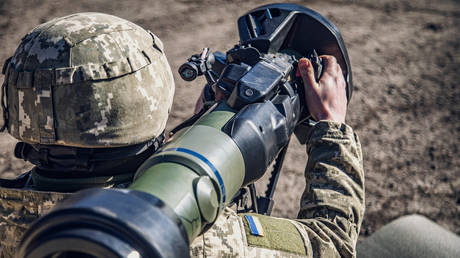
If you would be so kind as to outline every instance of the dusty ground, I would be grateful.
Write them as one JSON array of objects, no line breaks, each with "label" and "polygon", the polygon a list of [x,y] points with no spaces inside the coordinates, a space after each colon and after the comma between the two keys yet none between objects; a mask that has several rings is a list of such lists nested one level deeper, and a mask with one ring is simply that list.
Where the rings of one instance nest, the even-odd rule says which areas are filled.
[{"label": "dusty ground", "polygon": [[[355,89],[348,115],[347,122],[355,128],[361,139],[364,153],[366,176],[366,215],[361,234],[365,236],[373,232],[389,221],[406,214],[417,213],[422,214],[460,235],[460,163],[459,154],[460,132],[460,90],[457,86],[460,72],[460,3],[454,0],[432,1],[427,0],[403,1],[342,0],[338,1],[291,1],[315,9],[333,21],[340,29],[347,44],[353,68]],[[236,19],[250,9],[264,3],[263,1],[200,1],[196,0],[160,1],[106,1],[0,0],[0,61],[12,55],[22,36],[36,25],[52,18],[82,11],[96,11],[110,13],[135,22],[151,30],[163,40],[173,71],[190,55],[207,46],[214,50],[227,50],[237,42]],[[291,146],[279,184],[274,215],[292,218],[296,216],[300,196],[304,188],[303,171],[306,162],[303,148],[295,140]],[[194,100],[199,94],[201,82],[191,84],[182,82],[176,75],[176,94],[172,117],[169,122],[169,128],[191,115]],[[15,141],[3,132],[0,136],[0,176],[11,177],[26,170],[31,166],[11,156]]]}]

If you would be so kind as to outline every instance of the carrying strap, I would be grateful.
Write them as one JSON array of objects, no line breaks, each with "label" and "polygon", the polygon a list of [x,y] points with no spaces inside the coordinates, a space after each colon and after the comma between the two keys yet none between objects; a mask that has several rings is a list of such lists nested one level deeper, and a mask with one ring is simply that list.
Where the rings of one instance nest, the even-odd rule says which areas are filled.
[{"label": "carrying strap", "polygon": [[31,174],[33,184],[33,188],[44,191],[67,192],[72,192],[87,188],[98,187],[113,187],[118,186],[122,184],[126,184],[125,187],[132,181],[135,172],[131,172],[117,175],[109,176],[104,176],[81,178],[51,178],[41,175],[34,169]]}]

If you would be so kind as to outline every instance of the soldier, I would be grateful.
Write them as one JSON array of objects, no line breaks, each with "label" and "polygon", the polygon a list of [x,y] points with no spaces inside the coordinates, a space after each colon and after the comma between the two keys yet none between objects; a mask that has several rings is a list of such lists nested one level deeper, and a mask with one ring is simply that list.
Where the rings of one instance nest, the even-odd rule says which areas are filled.
[{"label": "soldier", "polygon": [[[56,203],[77,190],[92,187],[123,187],[130,183],[137,167],[163,143],[164,130],[174,91],[174,82],[160,41],[156,36],[125,20],[105,14],[83,13],[56,19],[37,27],[23,39],[14,56],[6,62],[3,89],[6,101],[3,105],[6,127],[9,133],[21,141],[15,149],[15,155],[31,162],[37,166],[15,180],[2,180],[0,210],[1,243],[4,257],[12,256],[24,232],[34,220],[49,211]],[[311,257],[356,256],[355,247],[364,211],[364,179],[360,144],[351,127],[345,124],[346,102],[345,82],[340,67],[332,56],[323,56],[325,69],[319,82],[315,81],[311,63],[306,59],[300,59],[298,68],[304,81],[307,102],[311,115],[319,121],[311,130],[307,144],[308,162],[305,172],[307,183],[297,221],[254,214],[236,214],[232,209],[226,208],[211,229],[200,236],[191,245],[191,256],[206,257],[289,257],[306,256]]]},{"label": "soldier", "polygon": [[165,126],[172,103],[174,92],[173,76],[163,51],[163,44],[157,36],[130,22],[114,16],[96,13],[82,13],[59,18],[40,25],[25,36],[12,58],[8,59],[3,69],[5,76],[3,87],[6,101],[3,105],[5,120],[5,126],[10,134],[20,141],[15,148],[15,155],[37,166],[15,180],[2,180],[0,191],[0,213],[1,243],[4,257],[12,256],[24,232],[32,222],[72,192],[89,187],[123,187],[130,183],[138,166],[163,143]]}]

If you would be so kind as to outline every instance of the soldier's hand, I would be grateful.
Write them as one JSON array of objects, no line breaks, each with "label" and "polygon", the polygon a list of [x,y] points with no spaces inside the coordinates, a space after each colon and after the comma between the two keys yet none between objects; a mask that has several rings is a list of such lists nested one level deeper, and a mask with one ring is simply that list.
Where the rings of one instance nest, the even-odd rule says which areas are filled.
[{"label": "soldier's hand", "polygon": [[323,72],[319,82],[316,82],[313,68],[311,62],[306,58],[299,59],[298,68],[304,83],[306,102],[310,113],[315,120],[327,120],[344,123],[345,119],[347,107],[346,85],[340,65],[336,61],[335,57],[325,55],[320,57],[323,62]]}]

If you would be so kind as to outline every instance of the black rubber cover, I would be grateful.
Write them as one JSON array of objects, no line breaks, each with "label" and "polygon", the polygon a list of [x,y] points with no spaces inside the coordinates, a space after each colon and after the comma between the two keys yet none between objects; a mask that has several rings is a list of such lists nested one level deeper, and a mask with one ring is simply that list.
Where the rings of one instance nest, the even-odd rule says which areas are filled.
[{"label": "black rubber cover", "polygon": [[284,145],[288,143],[292,128],[289,128],[289,123],[284,115],[278,111],[278,110],[272,102],[268,101],[261,103],[256,103],[245,106],[223,129],[227,134],[231,136],[239,148],[243,156],[245,163],[245,169],[246,173],[243,185],[246,185],[262,177],[267,168]]},{"label": "black rubber cover", "polygon": [[26,233],[20,246],[19,257],[62,257],[110,257],[159,257],[189,257],[189,245],[186,231],[177,215],[160,200],[154,196],[139,191],[119,189],[90,189],[78,193],[59,205],[55,210],[38,220]]}]

